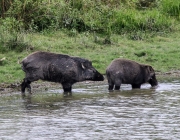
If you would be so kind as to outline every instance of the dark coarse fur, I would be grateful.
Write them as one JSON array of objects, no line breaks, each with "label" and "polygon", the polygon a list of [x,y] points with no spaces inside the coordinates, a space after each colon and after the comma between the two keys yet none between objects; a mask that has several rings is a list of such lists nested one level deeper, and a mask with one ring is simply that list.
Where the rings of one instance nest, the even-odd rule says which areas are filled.
[{"label": "dark coarse fur", "polygon": [[40,51],[31,54],[22,60],[22,68],[25,73],[25,77],[21,85],[21,90],[24,95],[25,90],[26,86],[31,92],[31,88],[30,84],[31,82],[39,80],[39,79],[54,82],[58,82],[62,84],[64,92],[71,92],[72,86],[74,83],[86,80],[99,81],[103,81],[104,79],[103,75],[102,75],[93,67],[91,62],[88,60],[81,58],[77,57],[73,57],[66,55],[62,54],[58,54],[47,52],[40,52]]},{"label": "dark coarse fur", "polygon": [[115,90],[119,90],[122,83],[123,84],[131,84],[132,86],[132,88],[140,88],[142,84],[147,83],[147,82],[151,84],[151,86],[156,86],[158,83],[156,79],[155,73],[154,69],[150,66],[148,65],[140,64],[134,61],[125,59],[116,59],[112,61],[108,67],[107,66],[106,73],[107,77],[109,86],[109,90],[113,90],[115,84]]}]

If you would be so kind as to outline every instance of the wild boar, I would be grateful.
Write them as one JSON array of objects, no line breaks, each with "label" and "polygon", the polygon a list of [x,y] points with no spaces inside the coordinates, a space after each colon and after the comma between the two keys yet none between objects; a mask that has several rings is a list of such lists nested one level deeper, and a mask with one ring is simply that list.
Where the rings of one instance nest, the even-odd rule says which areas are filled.
[{"label": "wild boar", "polygon": [[72,88],[72,85],[77,82],[88,80],[95,81],[103,81],[104,79],[103,75],[98,72],[92,65],[91,61],[78,57],[74,57],[63,54],[59,54],[47,52],[38,51],[38,52],[33,53],[28,56],[22,60],[21,65],[22,63],[22,69],[25,73],[25,77],[21,85],[21,91],[24,96],[25,94],[25,90],[27,87],[29,91],[31,94],[31,85],[30,87],[31,82],[39,80],[39,79],[48,81],[61,83],[63,88],[65,94],[66,93],[71,92]]},{"label": "wild boar", "polygon": [[[109,88],[107,89],[112,90],[114,89],[119,91],[121,84],[131,84],[132,86],[132,88],[140,88],[142,84],[149,82],[148,83],[153,87],[158,85],[154,69],[150,66],[148,65],[140,64],[134,61],[125,59],[119,59],[121,58],[113,60],[107,68],[106,71],[106,75],[108,80]],[[115,89],[114,87],[115,84]]]}]

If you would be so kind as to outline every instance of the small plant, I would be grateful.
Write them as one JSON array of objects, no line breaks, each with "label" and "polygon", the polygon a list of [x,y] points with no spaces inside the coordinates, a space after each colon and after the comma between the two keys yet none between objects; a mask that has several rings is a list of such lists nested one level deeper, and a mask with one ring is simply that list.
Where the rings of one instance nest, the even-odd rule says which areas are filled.
[{"label": "small plant", "polygon": [[136,4],[139,10],[140,9],[145,9],[150,8],[148,9],[152,8],[157,7],[158,3],[157,0],[138,0],[138,2],[136,2]]},{"label": "small plant", "polygon": [[12,37],[14,38],[12,38],[6,42],[6,45],[9,51],[12,50],[17,52],[21,52],[25,50],[33,50],[33,47],[28,44],[28,43],[23,40],[23,36],[21,34],[17,34]]},{"label": "small plant", "polygon": [[0,66],[1,66],[5,63],[3,62],[7,59],[4,57],[0,59]]}]

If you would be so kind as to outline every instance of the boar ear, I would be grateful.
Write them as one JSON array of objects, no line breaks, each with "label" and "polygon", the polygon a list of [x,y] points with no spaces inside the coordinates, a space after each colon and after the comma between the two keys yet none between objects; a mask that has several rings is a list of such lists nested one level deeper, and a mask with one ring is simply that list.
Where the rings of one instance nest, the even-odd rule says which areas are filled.
[{"label": "boar ear", "polygon": [[148,73],[149,71],[150,76],[153,76],[154,74],[154,68],[153,70],[152,66],[146,66]]},{"label": "boar ear", "polygon": [[148,66],[148,70],[151,72],[155,72],[154,71],[152,67],[153,66]]}]

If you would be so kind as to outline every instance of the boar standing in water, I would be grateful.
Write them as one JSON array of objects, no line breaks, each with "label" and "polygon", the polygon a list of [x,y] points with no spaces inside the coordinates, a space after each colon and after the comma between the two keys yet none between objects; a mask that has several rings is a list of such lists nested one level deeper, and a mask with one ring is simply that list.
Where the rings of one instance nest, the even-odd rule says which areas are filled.
[{"label": "boar standing in water", "polygon": [[21,89],[22,95],[25,95],[25,90],[27,87],[29,91],[31,94],[31,88],[30,84],[31,82],[39,80],[39,79],[48,81],[61,83],[63,88],[65,94],[66,93],[71,92],[72,88],[72,85],[77,82],[88,80],[97,81],[103,81],[104,79],[103,75],[98,72],[92,65],[92,63],[88,60],[81,58],[77,57],[73,57],[66,55],[62,54],[58,54],[46,52],[42,52],[40,51],[31,54],[22,60],[22,68],[25,73],[25,77],[21,85]]},{"label": "boar standing in water", "polygon": [[115,84],[115,90],[119,90],[122,83],[123,84],[131,84],[132,86],[132,88],[140,88],[142,84],[149,82],[148,83],[153,87],[158,85],[158,82],[157,82],[154,69],[150,66],[148,65],[140,64],[134,61],[123,59],[114,59],[107,68],[106,71],[106,75],[108,80],[109,88],[107,89],[112,90],[113,90]]}]

